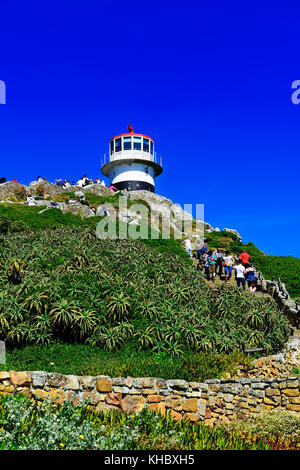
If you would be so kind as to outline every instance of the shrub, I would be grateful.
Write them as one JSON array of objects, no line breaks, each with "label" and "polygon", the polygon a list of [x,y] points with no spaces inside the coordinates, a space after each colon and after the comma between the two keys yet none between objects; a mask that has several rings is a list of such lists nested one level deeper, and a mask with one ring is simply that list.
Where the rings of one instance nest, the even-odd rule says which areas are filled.
[{"label": "shrub", "polygon": [[281,409],[276,409],[278,410],[264,411],[256,416],[252,416],[246,421],[236,421],[225,425],[225,428],[230,431],[236,432],[240,434],[244,433],[248,433],[259,436],[262,439],[267,438],[271,435],[277,437],[289,438],[295,442],[300,442],[300,417],[298,413]]}]

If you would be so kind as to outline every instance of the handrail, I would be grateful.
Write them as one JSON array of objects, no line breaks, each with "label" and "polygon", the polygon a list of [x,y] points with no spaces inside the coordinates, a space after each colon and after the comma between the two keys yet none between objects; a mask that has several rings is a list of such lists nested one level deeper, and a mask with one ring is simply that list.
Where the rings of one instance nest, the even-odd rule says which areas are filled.
[{"label": "handrail", "polygon": [[[147,161],[156,163],[162,167],[162,159],[161,155],[160,155],[155,152],[154,156],[150,154],[150,159],[148,160]],[[103,154],[103,156],[101,159],[101,167],[107,163],[111,162],[112,161],[117,160],[117,158],[111,158],[112,157],[108,154]],[[114,156],[115,157],[115,153]],[[141,159],[143,159],[142,157]]]}]

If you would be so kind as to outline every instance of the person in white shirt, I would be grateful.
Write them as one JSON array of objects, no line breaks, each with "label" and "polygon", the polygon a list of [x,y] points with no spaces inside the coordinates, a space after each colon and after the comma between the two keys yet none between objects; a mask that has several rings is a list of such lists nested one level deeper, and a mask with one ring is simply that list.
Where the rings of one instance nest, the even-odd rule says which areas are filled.
[{"label": "person in white shirt", "polygon": [[100,185],[105,187],[105,183],[103,179],[100,184]]},{"label": "person in white shirt", "polygon": [[192,249],[191,242],[189,238],[190,237],[186,237],[185,241],[184,239],[182,243],[184,245],[186,250],[190,257],[192,256]]},{"label": "person in white shirt", "polygon": [[246,290],[246,280],[244,274],[245,268],[243,265],[241,260],[239,260],[237,265],[234,267],[236,274],[236,280],[238,289],[242,284],[243,290]]},{"label": "person in white shirt", "polygon": [[77,181],[77,186],[82,187],[84,186],[84,179],[82,176],[78,182]]},{"label": "person in white shirt", "polygon": [[234,263],[234,258],[229,254],[231,253],[227,251],[226,250],[225,255],[223,258],[224,267],[225,275],[225,281],[227,281],[231,278],[232,274],[232,267]]}]

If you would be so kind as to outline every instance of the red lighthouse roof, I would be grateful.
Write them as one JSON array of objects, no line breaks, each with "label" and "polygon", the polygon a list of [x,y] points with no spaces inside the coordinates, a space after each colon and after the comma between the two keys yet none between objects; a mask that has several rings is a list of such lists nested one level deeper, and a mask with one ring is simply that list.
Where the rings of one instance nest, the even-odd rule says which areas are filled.
[{"label": "red lighthouse roof", "polygon": [[110,139],[111,140],[121,137],[131,135],[142,137],[148,138],[149,139],[153,141],[153,139],[152,138],[148,136],[143,134],[137,133],[134,132],[130,122],[127,128],[128,130],[128,134],[123,134],[117,135]]}]

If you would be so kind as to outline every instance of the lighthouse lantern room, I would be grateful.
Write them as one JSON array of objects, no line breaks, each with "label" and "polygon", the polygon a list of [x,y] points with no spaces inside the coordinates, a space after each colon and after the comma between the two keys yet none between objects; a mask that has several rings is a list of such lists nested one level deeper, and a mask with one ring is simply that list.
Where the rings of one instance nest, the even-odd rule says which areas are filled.
[{"label": "lighthouse lantern room", "polygon": [[104,159],[101,169],[103,175],[109,178],[109,182],[119,190],[125,189],[129,191],[140,189],[149,190],[155,193],[155,177],[162,173],[162,168],[161,159],[158,158],[154,150],[154,141],[151,137],[141,134],[134,133],[132,126],[129,123],[128,130],[128,134],[121,134],[112,138],[109,143],[109,157]]}]

